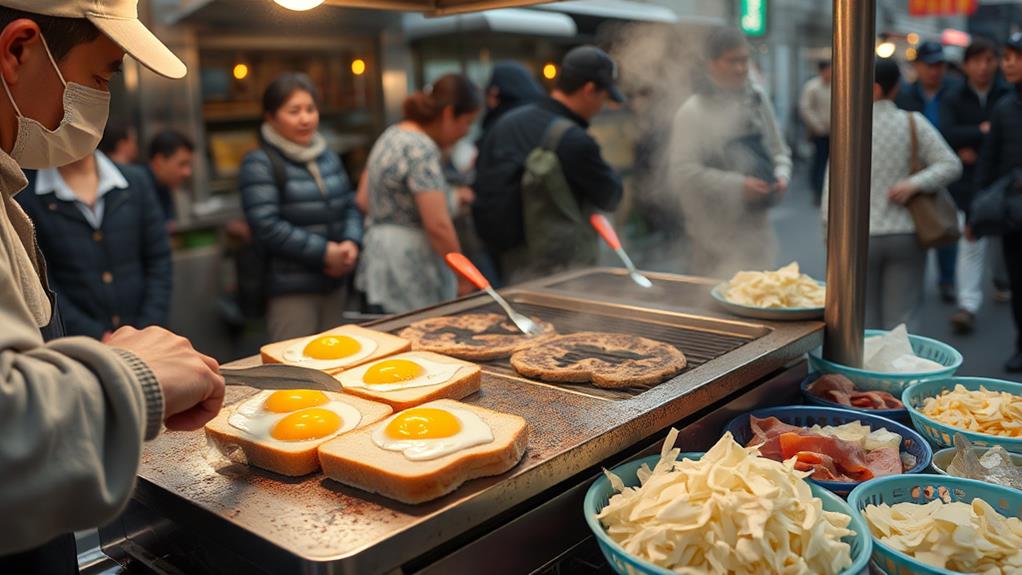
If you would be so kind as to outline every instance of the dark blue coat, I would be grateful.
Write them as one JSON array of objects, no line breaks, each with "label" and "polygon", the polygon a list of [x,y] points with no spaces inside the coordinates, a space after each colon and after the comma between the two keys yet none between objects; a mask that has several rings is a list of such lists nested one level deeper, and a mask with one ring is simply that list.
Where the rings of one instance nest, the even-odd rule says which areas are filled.
[{"label": "dark blue coat", "polygon": [[166,325],[170,306],[172,279],[171,249],[162,210],[146,175],[138,167],[117,165],[129,185],[127,189],[113,189],[104,196],[105,208],[100,230],[94,230],[74,203],[58,199],[53,192],[39,196],[35,191],[35,172],[27,172],[29,186],[15,197],[35,224],[39,246],[47,261],[49,281],[57,296],[67,335],[82,335],[99,338],[106,332],[128,325],[140,328],[151,325]]},{"label": "dark blue coat", "polygon": [[269,296],[306,293],[313,294],[330,292],[345,283],[345,278],[331,278],[323,274],[327,241],[341,242],[347,239],[361,245],[363,230],[362,215],[355,204],[355,194],[338,155],[328,150],[316,160],[327,192],[321,192],[309,170],[303,165],[286,159],[278,153],[285,169],[283,190],[277,188],[273,165],[266,150],[258,149],[248,154],[242,164],[239,181],[244,210],[254,238],[268,254],[266,274],[266,292]]}]

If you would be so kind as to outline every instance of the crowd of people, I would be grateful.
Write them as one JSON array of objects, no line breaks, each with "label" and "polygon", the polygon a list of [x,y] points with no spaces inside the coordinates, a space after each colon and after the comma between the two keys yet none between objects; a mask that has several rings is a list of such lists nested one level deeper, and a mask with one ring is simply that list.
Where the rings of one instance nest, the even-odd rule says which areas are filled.
[{"label": "crowd of people", "polygon": [[[166,429],[198,430],[220,410],[225,387],[216,362],[165,329],[171,290],[170,232],[174,229],[175,190],[190,178],[195,147],[185,135],[167,131],[154,137],[142,166],[136,133],[122,126],[104,130],[109,111],[109,83],[127,52],[163,77],[181,78],[186,67],[136,20],[136,2],[127,0],[98,15],[91,0],[0,0],[0,201],[0,468],[0,511],[23,521],[0,523],[0,572],[75,572],[73,531],[114,518],[131,493],[143,442]],[[355,287],[377,313],[397,313],[440,303],[474,288],[449,271],[442,258],[450,252],[470,252],[495,281],[509,283],[596,262],[598,239],[588,222],[591,213],[615,211],[623,199],[623,184],[587,128],[608,102],[623,103],[615,60],[595,46],[581,46],[566,53],[549,96],[520,64],[501,64],[484,91],[459,74],[444,75],[404,101],[404,118],[379,136],[355,185],[319,130],[319,89],[305,74],[285,73],[265,89],[258,147],[244,159],[238,183],[249,234],[259,258],[269,337],[277,341],[336,326]],[[876,64],[867,324],[887,328],[910,319],[922,294],[926,259],[909,206],[918,198],[951,187],[961,215],[963,241],[941,248],[941,293],[961,306],[951,321],[964,332],[972,328],[982,297],[986,253],[1000,243],[1016,325],[1022,331],[1022,223],[1015,219],[1022,172],[1022,34],[1015,34],[1002,47],[980,39],[967,50],[961,81],[949,80],[941,45],[926,43],[917,49],[915,84],[903,83],[900,66],[889,60]],[[672,196],[687,223],[690,274],[721,275],[743,268],[770,268],[776,260],[775,234],[766,212],[783,197],[792,178],[793,159],[765,92],[750,77],[750,48],[740,31],[723,27],[709,33],[693,95],[678,109],[666,155]],[[825,206],[830,65],[824,63],[800,105],[818,153],[812,178]],[[484,128],[471,169],[455,166],[448,151],[466,136],[481,114]],[[1006,369],[1022,372],[1022,338]],[[988,209],[995,194],[1005,209]]]}]

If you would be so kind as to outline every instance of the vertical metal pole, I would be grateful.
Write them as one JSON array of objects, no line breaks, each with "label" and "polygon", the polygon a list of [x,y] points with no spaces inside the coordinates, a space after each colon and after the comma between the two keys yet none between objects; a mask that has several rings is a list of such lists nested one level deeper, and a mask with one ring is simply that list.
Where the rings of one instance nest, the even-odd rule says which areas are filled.
[{"label": "vertical metal pole", "polygon": [[869,231],[869,193],[871,170],[873,68],[874,64],[876,0],[833,0],[834,21],[833,36],[833,94],[831,106],[832,122],[830,168],[830,186],[827,249],[828,254],[824,352],[824,358],[846,365],[861,367],[865,310],[865,288]]}]

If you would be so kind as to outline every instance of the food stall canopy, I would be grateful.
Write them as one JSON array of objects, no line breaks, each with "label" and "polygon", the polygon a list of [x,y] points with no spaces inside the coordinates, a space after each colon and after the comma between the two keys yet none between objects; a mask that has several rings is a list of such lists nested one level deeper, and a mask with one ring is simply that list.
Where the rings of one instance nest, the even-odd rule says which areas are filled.
[{"label": "food stall canopy", "polygon": [[[626,20],[638,22],[655,22],[671,24],[679,23],[679,15],[672,10],[664,6],[653,5],[629,0],[571,0],[560,2],[554,2],[537,6],[541,10],[561,12],[575,15]],[[711,23],[718,24],[723,22],[715,19],[706,19]]]},{"label": "food stall canopy", "polygon": [[409,13],[404,15],[404,29],[408,39],[413,40],[446,34],[457,33],[486,32],[524,34],[538,36],[571,38],[577,35],[578,29],[572,18],[565,14],[549,13],[523,9],[501,9],[485,11],[477,13],[435,17],[427,17],[419,13]]},{"label": "food stall canopy", "polygon": [[551,0],[326,0],[325,4],[336,6],[385,10],[419,11],[429,15],[438,16],[504,8],[522,7],[549,2]]}]

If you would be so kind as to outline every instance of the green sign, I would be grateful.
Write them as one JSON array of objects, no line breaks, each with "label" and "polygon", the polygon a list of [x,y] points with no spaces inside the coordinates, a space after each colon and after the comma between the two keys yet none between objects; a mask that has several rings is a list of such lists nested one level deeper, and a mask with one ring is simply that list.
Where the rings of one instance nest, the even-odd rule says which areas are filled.
[{"label": "green sign", "polygon": [[768,0],[740,0],[740,29],[747,35],[751,37],[761,37],[765,35],[767,30],[767,22]]}]

